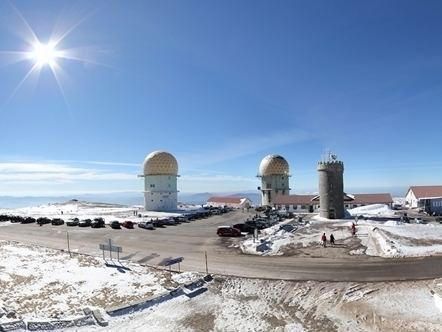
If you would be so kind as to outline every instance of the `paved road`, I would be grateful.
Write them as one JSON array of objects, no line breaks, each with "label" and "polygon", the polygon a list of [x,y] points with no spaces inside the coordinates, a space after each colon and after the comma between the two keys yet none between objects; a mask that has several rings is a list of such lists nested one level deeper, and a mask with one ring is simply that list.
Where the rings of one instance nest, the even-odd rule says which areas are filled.
[{"label": "paved road", "polygon": [[150,230],[137,229],[131,230],[114,230],[109,228],[99,229],[45,225],[41,227],[35,224],[0,226],[0,240],[11,240],[58,249],[67,249],[67,239],[66,232],[69,231],[70,245],[72,251],[95,255],[102,255],[97,245],[111,238],[115,244],[123,247],[121,258],[150,265],[160,265],[167,259],[183,256],[182,270],[205,272],[204,251],[208,256],[208,267],[210,273],[248,277],[293,280],[347,281],[381,281],[427,279],[442,277],[442,256],[420,258],[392,259],[356,256],[337,259],[325,258],[305,258],[290,256],[263,257],[240,254],[239,250],[231,247],[239,239],[219,238],[215,233],[218,225],[230,225],[241,221],[248,215],[238,211],[219,216],[215,216],[185,224]]}]

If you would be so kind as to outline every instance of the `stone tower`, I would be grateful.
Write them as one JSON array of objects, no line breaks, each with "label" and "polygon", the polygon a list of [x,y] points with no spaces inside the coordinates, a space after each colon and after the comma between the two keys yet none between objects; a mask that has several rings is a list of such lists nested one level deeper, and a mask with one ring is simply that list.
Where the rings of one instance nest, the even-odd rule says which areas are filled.
[{"label": "stone tower", "polygon": [[343,162],[338,160],[336,155],[329,153],[324,160],[319,162],[317,168],[319,175],[320,217],[331,219],[339,219],[344,218],[345,213],[344,206],[344,191],[343,178],[344,166]]}]

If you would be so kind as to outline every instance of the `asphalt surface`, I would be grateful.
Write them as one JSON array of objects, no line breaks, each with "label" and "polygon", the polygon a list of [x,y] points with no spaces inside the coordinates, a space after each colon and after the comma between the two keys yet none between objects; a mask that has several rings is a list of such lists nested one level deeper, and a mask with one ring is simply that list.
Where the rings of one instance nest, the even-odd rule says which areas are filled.
[{"label": "asphalt surface", "polygon": [[[155,266],[163,266],[167,260],[178,257],[185,257],[180,266],[181,270],[206,272],[205,255],[207,252],[208,272],[242,277],[293,280],[348,281],[384,281],[430,279],[442,277],[442,256],[437,256],[418,258],[387,259],[376,257],[360,256],[337,258],[310,258],[291,256],[261,256],[245,255],[231,245],[239,242],[238,238],[219,238],[216,234],[217,225],[232,225],[242,221],[249,215],[240,211],[235,211],[227,214],[198,220],[183,224],[150,230],[136,228],[132,230],[125,229],[115,230],[109,227],[97,229],[75,227],[29,224],[16,224],[0,227],[0,240],[10,240],[57,249],[68,250],[67,233],[69,233],[70,250],[74,252],[99,256],[103,254],[99,247],[99,243],[107,243],[108,239],[112,239],[113,244],[124,247],[119,259]],[[109,261],[109,252],[105,258]],[[112,260],[116,262],[115,253]],[[178,269],[177,264],[173,269]]]}]

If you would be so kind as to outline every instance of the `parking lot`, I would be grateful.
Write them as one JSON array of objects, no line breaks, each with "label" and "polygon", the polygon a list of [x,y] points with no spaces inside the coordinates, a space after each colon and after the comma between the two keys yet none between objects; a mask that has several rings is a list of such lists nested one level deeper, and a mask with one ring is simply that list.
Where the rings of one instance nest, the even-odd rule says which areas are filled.
[{"label": "parking lot", "polygon": [[133,229],[122,228],[118,229],[113,229],[109,226],[98,228],[45,224],[40,226],[36,223],[23,224],[15,223],[1,228],[0,239],[13,240],[36,244],[57,249],[67,249],[67,238],[69,234],[69,244],[71,251],[97,255],[101,254],[98,245],[111,239],[115,244],[123,247],[122,259],[130,259],[136,262],[157,265],[161,264],[167,258],[179,256],[189,256],[206,251],[211,251],[216,248],[216,251],[222,250],[224,242],[229,240],[220,238],[216,234],[217,226],[232,225],[245,219],[248,214],[241,211],[233,211],[225,214],[212,216],[208,218],[203,218],[168,226],[158,227],[152,230],[140,228],[135,224]]}]

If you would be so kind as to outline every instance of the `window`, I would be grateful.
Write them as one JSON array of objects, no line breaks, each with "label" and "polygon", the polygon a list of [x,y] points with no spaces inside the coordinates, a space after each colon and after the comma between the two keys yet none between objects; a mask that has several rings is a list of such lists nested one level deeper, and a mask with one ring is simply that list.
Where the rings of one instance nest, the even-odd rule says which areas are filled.
[{"label": "window", "polygon": [[293,205],[293,209],[296,210],[297,210],[297,205]]},{"label": "window", "polygon": [[289,205],[285,205],[285,209],[288,211],[290,208],[290,206]]},{"label": "window", "polygon": [[150,188],[155,188],[155,184],[150,184]]}]

